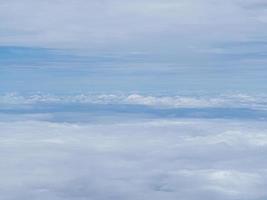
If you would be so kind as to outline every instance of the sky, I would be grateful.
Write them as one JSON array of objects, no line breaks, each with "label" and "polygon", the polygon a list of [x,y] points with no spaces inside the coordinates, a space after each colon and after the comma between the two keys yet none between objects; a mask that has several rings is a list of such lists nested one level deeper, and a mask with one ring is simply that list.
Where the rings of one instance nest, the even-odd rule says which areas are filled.
[{"label": "sky", "polygon": [[267,91],[267,4],[265,0],[83,0],[0,0],[0,200],[128,200],[266,200],[267,196]]},{"label": "sky", "polygon": [[265,78],[267,74],[266,61],[267,39],[266,41],[267,5],[264,0],[228,0],[219,2],[214,0],[164,0],[138,0],[134,1],[110,0],[93,1],[77,0],[49,0],[45,1],[33,0],[11,0],[0,2],[0,75],[1,93],[15,92],[24,93],[42,92],[47,93],[82,93],[95,92],[112,93],[116,92],[167,93],[171,94],[204,92],[217,93],[233,92],[252,93],[264,93],[267,89]]}]

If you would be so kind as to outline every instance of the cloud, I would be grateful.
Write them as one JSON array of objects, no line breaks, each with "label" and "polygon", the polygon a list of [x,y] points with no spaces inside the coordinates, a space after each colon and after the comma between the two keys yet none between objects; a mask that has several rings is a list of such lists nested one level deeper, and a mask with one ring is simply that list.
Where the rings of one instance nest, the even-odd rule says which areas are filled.
[{"label": "cloud", "polygon": [[[0,55],[2,83],[1,91],[16,91],[31,92],[41,90],[45,92],[79,91],[86,92],[90,89],[100,91],[118,91],[118,87],[123,91],[148,91],[155,90],[176,92],[178,90],[210,91],[217,92],[231,91],[266,90],[265,78],[266,74],[266,25],[266,10],[253,8],[257,3],[262,5],[263,1],[252,1],[228,0],[221,2],[210,0],[183,0],[179,1],[167,0],[138,0],[134,1],[116,0],[102,0],[97,2],[89,0],[49,0],[45,1],[37,0],[11,0],[0,3],[0,37],[1,55],[7,53],[5,47],[14,46],[7,58]],[[14,75],[21,66],[33,69],[26,71],[20,70],[20,76],[14,80]],[[35,70],[41,68],[46,70]]]},{"label": "cloud", "polygon": [[258,14],[257,12],[249,11],[242,6],[248,3],[235,0],[228,0],[223,3],[214,2],[213,0],[189,1],[174,1],[170,0],[164,1],[159,0],[153,1],[149,0],[125,1],[118,0],[114,1],[105,0],[96,2],[83,0],[73,1],[56,0],[40,1],[27,0],[22,2],[17,0],[0,3],[0,17],[1,23],[0,30],[0,43],[4,44],[27,45],[31,45],[62,48],[61,47],[93,49],[122,49],[120,48],[146,50],[151,51],[154,47],[148,48],[144,45],[164,47],[164,43],[172,44],[169,49],[179,49],[179,45],[184,50],[189,47],[201,45],[203,48],[203,42],[210,44],[214,42],[220,42],[237,40],[239,41],[250,40],[264,35],[266,31],[262,26],[263,21],[260,19],[264,13]]},{"label": "cloud", "polygon": [[60,95],[46,94],[38,93],[30,95],[21,95],[17,93],[8,93],[6,94],[0,95],[0,105],[3,105],[7,107],[31,105],[32,106],[40,104],[41,105],[50,104],[50,105],[54,104],[61,105],[67,104],[88,105],[92,104],[107,105],[143,105],[152,107],[163,108],[213,108],[226,107],[237,108],[242,107],[262,110],[266,110],[266,95],[262,94],[255,95],[239,94],[225,94],[209,96],[210,95],[190,95],[162,96],[143,95],[134,93],[132,94],[123,93],[105,94],[92,94]]},{"label": "cloud", "polygon": [[266,123],[219,120],[182,120],[178,121],[156,120],[157,121],[105,124],[72,124],[40,122],[36,121],[20,122],[1,122],[0,169],[1,198],[15,200],[23,198],[33,199],[70,200],[95,199],[127,199],[131,200],[142,199],[210,199],[223,200],[244,199],[253,200],[266,198],[267,174],[264,168],[267,145],[267,130]]}]

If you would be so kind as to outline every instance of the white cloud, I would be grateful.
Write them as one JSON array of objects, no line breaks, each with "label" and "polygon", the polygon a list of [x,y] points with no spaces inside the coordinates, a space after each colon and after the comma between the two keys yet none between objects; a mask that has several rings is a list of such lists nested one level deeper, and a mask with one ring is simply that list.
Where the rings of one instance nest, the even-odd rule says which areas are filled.
[{"label": "white cloud", "polygon": [[[244,41],[263,36],[267,31],[262,27],[266,13],[263,11],[260,13],[251,9],[246,8],[252,6],[247,2],[236,0],[229,0],[222,2],[211,0],[192,1],[152,0],[123,1],[121,0],[112,1],[108,0],[98,1],[72,0],[68,1],[60,0],[50,0],[46,1],[34,0],[12,0],[0,3],[0,43],[2,44],[47,46],[52,47],[86,48],[93,49],[107,49],[116,47],[141,50],[145,48],[152,51],[155,46],[161,46],[165,43],[173,44],[169,49],[183,49],[182,53],[186,48],[201,45],[200,49],[207,45],[217,42],[230,41]],[[151,48],[145,47],[147,42]],[[161,41],[157,40],[161,37]]]},{"label": "white cloud", "polygon": [[198,96],[194,95],[188,96],[183,95],[171,96],[157,96],[134,94],[88,94],[66,95],[56,95],[42,94],[24,95],[20,95],[16,93],[8,93],[4,95],[0,95],[0,105],[2,105],[6,108],[15,106],[29,106],[34,105],[39,103],[60,104],[76,103],[79,104],[112,104],[141,105],[161,108],[200,108],[229,107],[234,107],[238,108],[240,107],[263,110],[267,109],[266,95],[262,94],[254,95],[238,94],[226,94],[210,96],[204,96],[206,95]]},{"label": "white cloud", "polygon": [[110,124],[62,124],[43,122],[1,122],[0,145],[0,174],[1,198],[14,200],[23,198],[32,199],[70,200],[95,199],[170,199],[215,199],[221,200],[246,199],[250,200],[266,198],[267,174],[264,167],[266,163],[264,158],[267,150],[267,127],[265,123],[253,122],[206,120],[163,121],[159,120],[144,123]]}]

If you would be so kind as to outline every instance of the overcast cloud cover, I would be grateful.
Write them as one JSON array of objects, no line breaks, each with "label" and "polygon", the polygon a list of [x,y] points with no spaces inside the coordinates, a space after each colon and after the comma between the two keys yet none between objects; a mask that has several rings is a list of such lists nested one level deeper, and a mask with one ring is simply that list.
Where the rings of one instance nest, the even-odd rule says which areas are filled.
[{"label": "overcast cloud cover", "polygon": [[187,200],[266,200],[267,196],[267,124],[267,86],[266,82],[267,72],[267,2],[263,0],[61,0],[0,0],[0,200]]}]

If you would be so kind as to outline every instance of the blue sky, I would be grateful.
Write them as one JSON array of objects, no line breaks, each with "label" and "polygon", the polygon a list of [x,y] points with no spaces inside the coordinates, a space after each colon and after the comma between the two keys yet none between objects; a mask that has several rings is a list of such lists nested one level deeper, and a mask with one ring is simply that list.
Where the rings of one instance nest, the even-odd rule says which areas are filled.
[{"label": "blue sky", "polygon": [[242,92],[246,93],[265,92],[267,88],[265,81],[267,74],[266,61],[267,39],[266,41],[267,6],[265,2],[261,0],[250,1],[228,0],[221,2],[210,0],[202,0],[198,1],[188,0],[173,1],[151,0],[124,1],[120,0],[87,1],[83,0],[70,1],[58,0],[39,1],[29,0],[22,1],[16,0],[0,2],[0,73],[1,93],[10,92],[41,92],[62,93],[85,92],[130,92],[137,91],[146,93],[213,92]]}]

